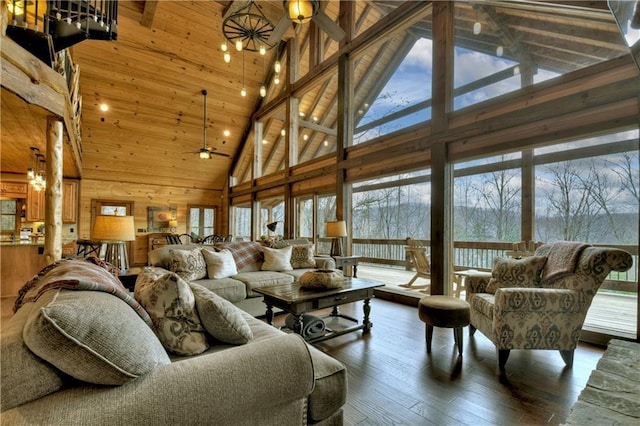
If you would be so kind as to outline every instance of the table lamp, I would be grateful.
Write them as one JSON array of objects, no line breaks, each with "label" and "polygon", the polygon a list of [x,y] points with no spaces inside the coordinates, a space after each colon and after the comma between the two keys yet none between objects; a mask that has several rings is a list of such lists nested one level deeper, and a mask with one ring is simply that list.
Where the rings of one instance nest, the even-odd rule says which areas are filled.
[{"label": "table lamp", "polygon": [[135,240],[134,220],[133,216],[100,215],[96,217],[92,232],[92,239],[101,241],[107,245],[106,249],[105,260],[115,266],[122,272],[128,272],[129,264],[125,242]]},{"label": "table lamp", "polygon": [[330,256],[334,257],[339,257],[343,256],[342,238],[347,236],[346,221],[336,221],[332,222],[326,222],[326,236],[333,238]]}]

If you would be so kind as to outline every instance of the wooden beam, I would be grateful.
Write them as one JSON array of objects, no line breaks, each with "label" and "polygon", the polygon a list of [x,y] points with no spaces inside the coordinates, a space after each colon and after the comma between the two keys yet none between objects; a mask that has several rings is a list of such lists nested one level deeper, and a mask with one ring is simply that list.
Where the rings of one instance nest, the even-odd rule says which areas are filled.
[{"label": "wooden beam", "polygon": [[[432,176],[431,195],[431,264],[432,268],[431,283],[431,295],[447,295],[452,291],[453,243],[453,221],[452,216],[453,188],[452,166],[448,153],[448,143],[438,143],[431,146],[431,172]],[[434,31],[433,50],[433,66],[432,91],[433,97],[432,120],[432,133],[438,133],[445,132],[448,128],[448,114],[452,108],[453,92],[454,4],[449,2],[434,2],[432,19]]]},{"label": "wooden beam", "polygon": [[46,235],[44,251],[44,257],[46,264],[50,264],[62,258],[62,208],[63,156],[63,123],[58,117],[50,116],[47,118],[46,165],[45,169],[47,185],[45,191],[45,219]]},{"label": "wooden beam", "polygon": [[144,0],[144,8],[142,16],[140,22],[140,24],[146,27],[151,28],[153,24],[153,22],[159,1],[155,0]]}]

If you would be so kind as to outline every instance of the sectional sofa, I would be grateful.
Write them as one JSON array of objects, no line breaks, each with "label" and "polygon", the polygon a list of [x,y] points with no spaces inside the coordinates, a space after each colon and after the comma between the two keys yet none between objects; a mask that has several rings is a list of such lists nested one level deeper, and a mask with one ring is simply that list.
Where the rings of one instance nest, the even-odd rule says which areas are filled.
[{"label": "sectional sofa", "polygon": [[[330,256],[315,256],[313,246],[307,239],[296,239],[292,240],[282,240],[268,248],[257,242],[223,242],[212,245],[189,244],[185,245],[166,245],[148,252],[148,266],[176,271],[189,281],[200,285],[228,300],[254,316],[265,315],[265,306],[262,302],[262,297],[252,290],[261,287],[296,282],[303,273],[315,269],[335,269],[336,263]],[[234,263],[234,267],[228,268],[221,266],[218,253],[229,251]],[[269,262],[280,255],[289,257],[282,262]],[[290,254],[285,253],[290,249]]]},{"label": "sectional sofa", "polygon": [[66,259],[47,267],[24,287],[16,303],[17,311],[9,321],[3,323],[0,344],[0,424],[100,425],[129,424],[249,425],[342,424],[342,408],[347,394],[346,371],[341,363],[310,346],[298,335],[286,334],[241,310],[225,299],[196,284],[186,282],[173,272],[150,268],[140,275],[134,299],[119,282],[106,263],[87,259]]}]

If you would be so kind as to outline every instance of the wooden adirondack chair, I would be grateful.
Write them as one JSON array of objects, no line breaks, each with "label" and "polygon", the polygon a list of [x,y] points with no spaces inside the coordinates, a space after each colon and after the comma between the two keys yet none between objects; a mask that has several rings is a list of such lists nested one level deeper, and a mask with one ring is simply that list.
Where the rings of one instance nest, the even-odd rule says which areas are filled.
[{"label": "wooden adirondack chair", "polygon": [[[422,245],[419,241],[407,238],[406,243],[405,250],[408,259],[411,259],[416,269],[416,273],[412,279],[406,284],[400,284],[401,287],[420,289],[424,292],[430,292],[430,274],[431,272],[429,256],[426,252],[426,247]],[[414,287],[414,283],[419,278],[424,278],[429,280],[428,284]]]}]

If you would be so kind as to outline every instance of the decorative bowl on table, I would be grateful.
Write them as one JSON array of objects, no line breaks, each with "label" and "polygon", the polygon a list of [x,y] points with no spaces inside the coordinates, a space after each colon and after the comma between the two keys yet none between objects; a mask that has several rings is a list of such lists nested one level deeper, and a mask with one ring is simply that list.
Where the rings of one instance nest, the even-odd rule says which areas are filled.
[{"label": "decorative bowl on table", "polygon": [[311,289],[333,289],[342,287],[344,283],[344,277],[342,271],[330,269],[318,269],[316,270],[308,271],[301,275],[299,279],[299,283],[302,288]]}]

